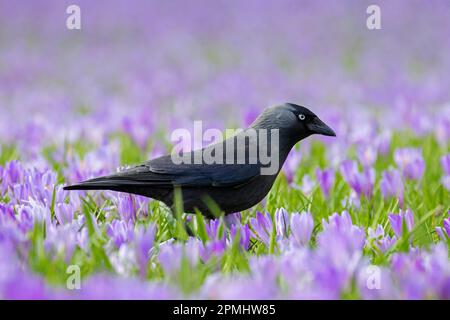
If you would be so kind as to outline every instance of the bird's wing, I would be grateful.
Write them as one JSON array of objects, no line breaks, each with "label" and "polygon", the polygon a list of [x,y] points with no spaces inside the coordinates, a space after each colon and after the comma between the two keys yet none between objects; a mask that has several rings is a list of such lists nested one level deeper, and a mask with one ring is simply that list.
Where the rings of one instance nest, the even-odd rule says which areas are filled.
[{"label": "bird's wing", "polygon": [[[94,187],[99,189],[104,187],[133,186],[139,187],[140,186],[171,187],[175,186],[186,187],[236,187],[244,185],[260,175],[261,165],[255,160],[254,155],[250,159],[249,142],[246,140],[244,145],[237,145],[238,149],[233,150],[235,158],[239,151],[245,152],[246,159],[245,164],[226,164],[226,156],[224,152],[222,160],[223,164],[188,164],[184,163],[178,164],[174,163],[170,155],[163,156],[149,161],[137,166],[112,175],[88,180],[71,188],[74,188],[82,186],[83,188]],[[194,161],[194,151],[186,154]],[[223,147],[224,151],[226,147],[226,142],[219,142]],[[217,144],[208,147],[210,152]],[[235,136],[229,139],[236,139]]]},{"label": "bird's wing", "polygon": [[207,186],[214,187],[236,187],[249,182],[260,174],[260,166],[251,164],[244,164],[240,165],[236,164],[212,164],[208,165],[200,164],[174,164],[169,156],[159,157],[141,165],[121,172],[109,177],[111,179],[126,182],[130,184],[141,185],[170,186],[193,187],[203,187]]}]

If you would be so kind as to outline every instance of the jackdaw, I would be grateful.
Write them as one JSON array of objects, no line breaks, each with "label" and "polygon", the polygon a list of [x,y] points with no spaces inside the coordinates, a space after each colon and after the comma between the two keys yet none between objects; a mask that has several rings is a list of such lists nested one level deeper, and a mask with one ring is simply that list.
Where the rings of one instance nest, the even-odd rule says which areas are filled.
[{"label": "jackdaw", "polygon": [[[327,136],[335,136],[335,132],[307,108],[290,103],[267,108],[248,128],[229,138],[201,149],[179,154],[166,155],[114,174],[84,181],[74,185],[66,186],[64,190],[108,190],[131,193],[148,197],[162,201],[174,210],[176,190],[180,190],[184,213],[194,213],[196,208],[207,217],[214,217],[217,213],[217,206],[225,214],[239,212],[257,204],[268,194],[288,154],[297,142],[313,134],[319,134]],[[199,163],[198,159],[204,160]]]}]

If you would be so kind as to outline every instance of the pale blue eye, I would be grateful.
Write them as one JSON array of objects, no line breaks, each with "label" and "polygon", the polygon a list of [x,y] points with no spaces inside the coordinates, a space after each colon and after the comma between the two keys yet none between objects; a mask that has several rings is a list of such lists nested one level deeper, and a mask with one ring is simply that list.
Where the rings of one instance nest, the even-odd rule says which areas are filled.
[{"label": "pale blue eye", "polygon": [[298,116],[300,120],[305,120],[305,115],[302,114],[298,114],[300,115]]}]

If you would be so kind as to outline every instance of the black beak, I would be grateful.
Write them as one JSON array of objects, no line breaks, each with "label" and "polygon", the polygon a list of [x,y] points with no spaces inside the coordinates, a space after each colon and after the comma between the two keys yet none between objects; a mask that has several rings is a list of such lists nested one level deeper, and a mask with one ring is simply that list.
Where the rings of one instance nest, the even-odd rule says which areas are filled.
[{"label": "black beak", "polygon": [[311,122],[307,124],[308,129],[313,133],[328,136],[336,136],[335,132],[327,125],[317,117],[313,117],[315,118]]}]

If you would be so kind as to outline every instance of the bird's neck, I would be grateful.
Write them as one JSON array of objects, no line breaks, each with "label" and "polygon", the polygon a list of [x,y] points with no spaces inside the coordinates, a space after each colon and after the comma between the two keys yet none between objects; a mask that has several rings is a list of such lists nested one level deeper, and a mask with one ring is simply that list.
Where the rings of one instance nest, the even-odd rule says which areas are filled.
[{"label": "bird's neck", "polygon": [[288,130],[282,130],[284,129],[280,130],[280,153],[280,170],[288,156],[289,153],[297,143],[307,137],[299,137],[301,138],[292,135]]},{"label": "bird's neck", "polygon": [[269,148],[270,153],[273,154],[273,152],[278,154],[278,165],[279,163],[278,173],[281,169],[281,168],[286,160],[289,153],[296,143],[305,137],[299,138],[293,135],[291,131],[286,129],[279,129],[275,132],[263,127],[252,127],[258,131],[258,137],[261,134],[261,129],[266,130],[262,132],[267,133],[267,144]]}]

